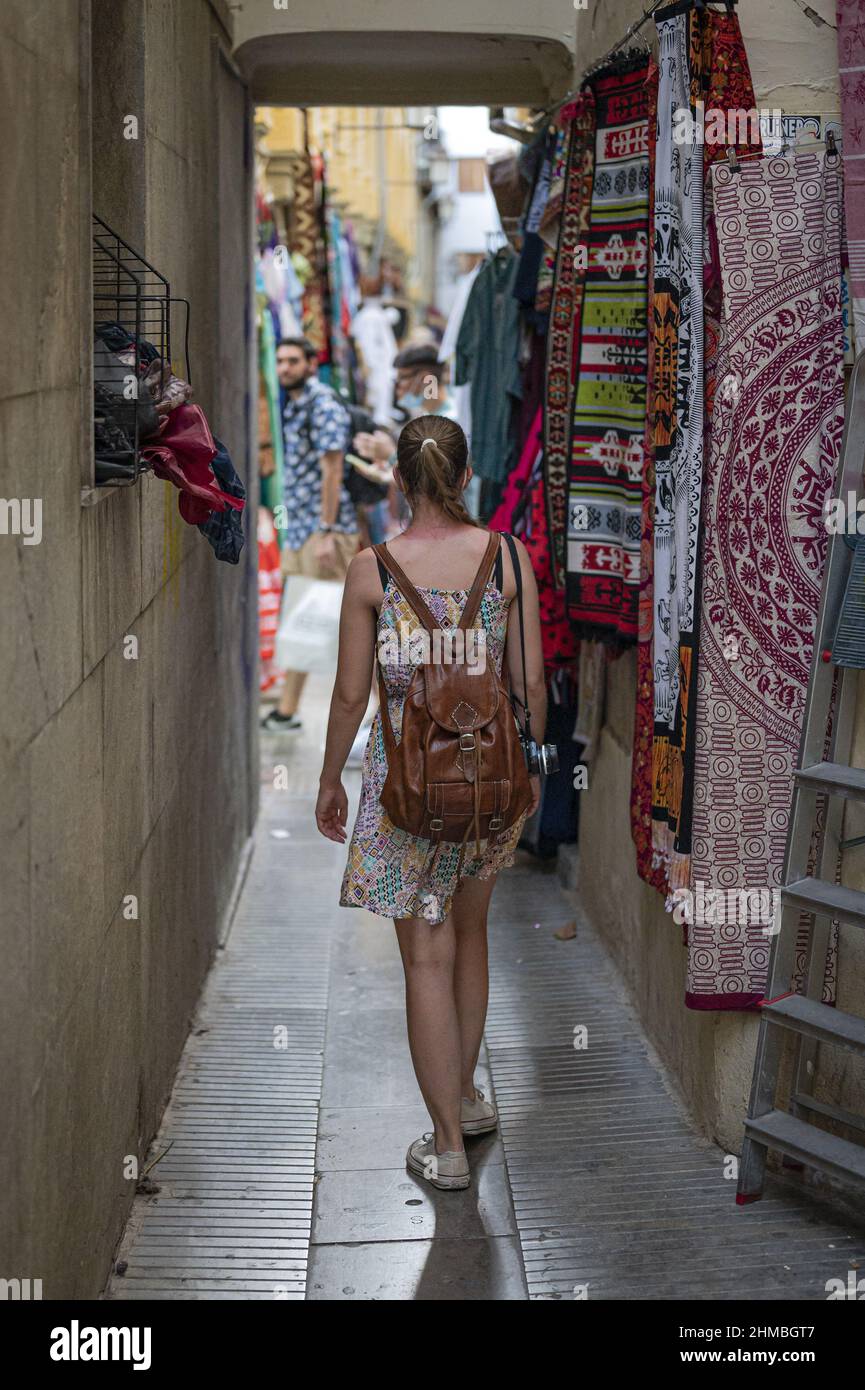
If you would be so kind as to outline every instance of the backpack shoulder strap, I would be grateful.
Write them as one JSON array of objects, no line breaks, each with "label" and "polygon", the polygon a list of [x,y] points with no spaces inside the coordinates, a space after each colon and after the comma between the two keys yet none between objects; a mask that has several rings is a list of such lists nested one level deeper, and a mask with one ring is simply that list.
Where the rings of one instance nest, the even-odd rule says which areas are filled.
[{"label": "backpack shoulder strap", "polygon": [[495,561],[495,557],[500,547],[500,534],[491,530],[485,553],[478,570],[460,619],[459,628],[468,629],[473,623],[479,607]]},{"label": "backpack shoulder strap", "polygon": [[387,550],[386,542],[381,542],[372,547],[377,557],[396,581],[400,589],[419,619],[431,634],[439,631],[439,624],[418,592],[398,563]]}]

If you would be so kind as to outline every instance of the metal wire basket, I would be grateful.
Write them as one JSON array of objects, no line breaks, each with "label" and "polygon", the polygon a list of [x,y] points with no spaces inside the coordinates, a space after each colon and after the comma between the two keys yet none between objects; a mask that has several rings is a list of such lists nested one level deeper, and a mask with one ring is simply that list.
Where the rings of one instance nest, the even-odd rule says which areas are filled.
[{"label": "metal wire basket", "polygon": [[189,304],[187,300],[172,298],[168,280],[95,214],[93,218],[93,294],[95,485],[133,485],[148,467],[141,454],[142,445],[159,431],[160,419],[155,404],[163,385],[172,372],[171,317],[173,304],[185,305],[184,355],[180,371],[188,383]]}]

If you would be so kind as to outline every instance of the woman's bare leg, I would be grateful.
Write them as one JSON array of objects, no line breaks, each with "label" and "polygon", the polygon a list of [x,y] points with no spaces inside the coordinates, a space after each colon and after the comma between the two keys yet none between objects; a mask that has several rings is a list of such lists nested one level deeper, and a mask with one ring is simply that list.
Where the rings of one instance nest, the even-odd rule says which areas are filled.
[{"label": "woman's bare leg", "polygon": [[484,1032],[488,1000],[487,912],[497,875],[484,879],[464,876],[453,898],[451,914],[456,944],[453,987],[461,1042],[461,1096],[470,1100],[475,1098],[474,1076]]},{"label": "woman's bare leg", "polygon": [[461,1035],[454,994],[454,965],[456,947],[452,916],[438,925],[417,917],[394,919],[406,979],[406,1011],[409,1046],[418,1084],[433,1122],[437,1152],[461,1151],[464,1147],[460,1118],[462,1055]]}]

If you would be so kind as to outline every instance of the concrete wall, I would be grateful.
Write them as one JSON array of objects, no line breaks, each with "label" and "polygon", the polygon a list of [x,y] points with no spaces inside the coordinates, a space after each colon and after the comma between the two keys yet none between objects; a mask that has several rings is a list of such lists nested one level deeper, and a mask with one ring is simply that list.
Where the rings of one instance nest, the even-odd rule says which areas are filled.
[{"label": "concrete wall", "polygon": [[[216,5],[197,0],[61,0],[49,6],[9,0],[0,14],[4,138],[0,146],[4,186],[16,195],[3,200],[3,320],[8,353],[0,387],[1,495],[43,499],[42,544],[0,534],[0,661],[5,672],[0,761],[0,881],[3,885],[0,1080],[4,1156],[0,1277],[42,1278],[44,1298],[91,1298],[99,1294],[136,1185],[123,1172],[126,1155],[142,1157],[159,1121],[204,975],[212,958],[258,801],[252,710],[257,692],[254,543],[238,568],[219,564],[202,536],[179,519],[175,489],[149,476],[134,488],[101,492],[95,505],[81,507],[81,483],[91,478],[90,123],[92,106],[94,209],[163,271],[192,305],[191,361],[196,397],[243,475],[250,457],[247,365],[250,170],[244,144],[244,90],[219,62],[228,42]],[[123,140],[122,115],[139,116],[139,141]],[[138,660],[124,660],[124,637],[138,638]],[[123,916],[127,894],[138,897],[138,920]]]},{"label": "concrete wall", "polygon": [[[629,804],[636,674],[636,656],[632,651],[607,666],[606,714],[598,753],[580,815],[579,884],[584,903],[618,965],[651,1038],[704,1131],[732,1152],[739,1152],[750,1086],[757,1029],[756,1016],[738,1013],[699,1013],[684,1007],[686,956],[682,931],[665,911],[660,896],[637,877],[630,831]],[[738,10],[759,106],[778,107],[789,113],[837,115],[839,109],[837,60],[834,29],[818,28],[786,0],[741,0]],[[621,36],[644,8],[637,0],[615,0],[577,15],[578,68],[594,61]],[[822,1076],[817,1092],[853,1109],[855,1093],[863,1105],[862,1069],[856,1058],[834,1057],[824,1048],[817,1067]],[[860,1013],[865,969],[861,940],[852,928],[842,935],[838,1005]],[[860,725],[860,755],[865,758],[865,710]],[[653,43],[654,25],[649,23],[641,32]],[[834,23],[832,5],[817,6]]]},{"label": "concrete wall", "polygon": [[370,104],[371,90],[380,104],[543,103],[567,89],[572,71],[574,8],[572,0],[535,0],[530,6],[518,0],[438,0],[434,7],[417,0],[281,0],[246,0],[236,13],[236,57],[249,77],[254,97],[261,104]]}]

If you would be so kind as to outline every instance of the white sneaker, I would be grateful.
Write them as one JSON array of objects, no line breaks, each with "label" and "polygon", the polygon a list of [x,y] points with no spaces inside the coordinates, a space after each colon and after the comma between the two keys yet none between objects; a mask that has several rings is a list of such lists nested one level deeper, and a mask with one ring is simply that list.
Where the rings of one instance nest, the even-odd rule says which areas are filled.
[{"label": "white sneaker", "polygon": [[465,1189],[470,1184],[470,1171],[465,1151],[447,1151],[443,1153],[436,1153],[433,1134],[427,1133],[413,1142],[407,1151],[406,1164],[409,1170],[423,1177],[435,1187],[445,1190]]},{"label": "white sneaker", "polygon": [[475,1087],[476,1096],[475,1100],[461,1099],[461,1128],[464,1135],[475,1136],[494,1131],[497,1127],[498,1119],[496,1106],[491,1102],[485,1101],[483,1092],[479,1087]]}]

